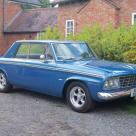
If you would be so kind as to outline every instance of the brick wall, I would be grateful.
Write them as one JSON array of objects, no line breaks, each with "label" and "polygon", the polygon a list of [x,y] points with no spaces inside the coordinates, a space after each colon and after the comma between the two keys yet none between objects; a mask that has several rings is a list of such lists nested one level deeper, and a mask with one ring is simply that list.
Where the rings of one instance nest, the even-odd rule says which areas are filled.
[{"label": "brick wall", "polygon": [[3,0],[0,0],[0,55],[4,50],[6,41],[5,43],[5,41],[3,33]]},{"label": "brick wall", "polygon": [[83,28],[84,26],[89,25],[99,24],[103,27],[105,27],[110,24],[113,24],[115,27],[119,25],[119,11],[114,7],[108,3],[107,3],[102,0],[90,0],[92,1],[81,3],[69,4],[61,6],[60,5],[59,12],[59,21],[58,25],[60,29],[64,34],[65,30],[65,23],[67,19],[74,19],[75,21],[75,30],[76,32],[80,32]]},{"label": "brick wall", "polygon": [[[20,40],[26,40],[30,39],[30,40],[35,38],[36,37],[36,33],[30,33],[22,34],[24,33],[20,34],[22,33],[18,34],[20,33],[16,34],[7,34],[6,33],[5,38],[7,42],[6,45],[7,43],[7,48],[9,48],[15,41]],[[6,50],[5,49],[5,51],[6,51]]]},{"label": "brick wall", "polygon": [[9,35],[4,34],[4,26],[5,28],[7,24],[8,25],[16,15],[17,13],[21,11],[21,9],[19,5],[13,2],[7,3],[7,0],[0,0],[0,55],[1,55],[9,48],[12,43],[13,42],[18,39],[23,39],[24,37],[24,35],[18,36],[18,34],[13,34],[15,35],[10,37]]},{"label": "brick wall", "polygon": [[[132,13],[135,12],[136,12],[136,0],[119,0],[119,4],[121,8],[120,11],[120,23],[124,23],[128,25],[129,26],[130,26],[132,22],[131,21],[132,17]],[[116,1],[118,0],[114,0]]]}]

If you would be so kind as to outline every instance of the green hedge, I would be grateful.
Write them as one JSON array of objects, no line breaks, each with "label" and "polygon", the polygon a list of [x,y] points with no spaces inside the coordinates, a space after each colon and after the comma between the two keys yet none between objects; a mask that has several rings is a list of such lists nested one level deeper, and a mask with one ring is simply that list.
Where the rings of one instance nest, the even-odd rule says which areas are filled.
[{"label": "green hedge", "polygon": [[[129,28],[123,25],[116,29],[111,26],[107,27],[108,28],[103,29],[98,25],[97,25],[90,27],[86,26],[81,33],[78,34],[73,36],[69,36],[67,39],[69,40],[86,41],[89,45],[96,53],[99,57],[100,58],[108,60],[118,61],[122,61],[126,62],[135,63],[136,65],[136,25],[132,26]],[[62,35],[57,28],[50,28],[50,27],[45,31],[47,32],[42,33],[42,38],[40,39],[65,39]]]}]

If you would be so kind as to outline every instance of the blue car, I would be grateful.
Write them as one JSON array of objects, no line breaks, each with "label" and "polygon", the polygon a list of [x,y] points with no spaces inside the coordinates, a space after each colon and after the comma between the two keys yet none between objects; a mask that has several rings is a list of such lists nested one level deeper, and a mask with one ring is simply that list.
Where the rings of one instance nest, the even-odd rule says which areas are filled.
[{"label": "blue car", "polygon": [[113,62],[103,60],[99,60],[94,52],[88,47],[87,43],[83,42],[63,41],[50,41],[28,40],[18,41],[14,43],[4,56],[0,58],[0,92],[10,92],[14,86],[17,87],[42,93],[58,97],[64,97],[67,101],[68,105],[75,111],[80,112],[86,112],[94,108],[95,102],[103,102],[121,98],[124,97],[132,99],[136,96],[136,65],[132,64],[129,64]]}]

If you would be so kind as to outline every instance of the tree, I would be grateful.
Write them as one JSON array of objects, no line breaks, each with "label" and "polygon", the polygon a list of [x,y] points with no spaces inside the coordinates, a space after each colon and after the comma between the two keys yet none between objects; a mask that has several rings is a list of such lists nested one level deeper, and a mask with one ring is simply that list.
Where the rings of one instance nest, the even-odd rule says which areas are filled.
[{"label": "tree", "polygon": [[39,4],[38,4],[34,6],[31,6],[33,5],[29,3],[25,3],[21,4],[21,6],[23,10],[35,8],[38,6],[41,6],[43,8],[49,7],[50,3],[50,0],[36,0],[39,1]]},{"label": "tree", "polygon": [[39,0],[39,1],[41,5],[41,7],[46,8],[44,7],[49,7],[50,1],[48,0]]},{"label": "tree", "polygon": [[21,4],[21,6],[23,10],[35,8],[35,7],[29,4],[25,3],[26,4]]}]

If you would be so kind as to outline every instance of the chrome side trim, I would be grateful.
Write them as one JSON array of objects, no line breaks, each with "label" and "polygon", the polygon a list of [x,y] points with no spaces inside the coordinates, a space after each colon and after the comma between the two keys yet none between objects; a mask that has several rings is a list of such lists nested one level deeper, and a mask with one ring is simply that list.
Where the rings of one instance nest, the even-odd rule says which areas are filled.
[{"label": "chrome side trim", "polygon": [[97,95],[100,100],[112,100],[124,97],[129,96],[131,96],[131,90],[127,90],[129,91],[125,91],[110,93],[98,92]]},{"label": "chrome side trim", "polygon": [[58,71],[70,73],[79,74],[87,76],[91,76],[101,78],[103,78],[103,75],[92,73],[83,72],[75,70],[71,70],[64,68],[65,69],[61,68],[60,68],[49,66],[44,66],[46,65],[42,66],[35,64],[30,64],[22,62],[23,63],[19,62],[10,62],[6,61],[5,63],[5,61],[1,61],[0,64],[9,64],[23,66],[29,67],[38,68],[49,70]]}]

